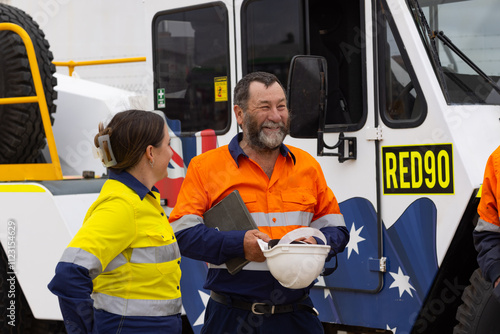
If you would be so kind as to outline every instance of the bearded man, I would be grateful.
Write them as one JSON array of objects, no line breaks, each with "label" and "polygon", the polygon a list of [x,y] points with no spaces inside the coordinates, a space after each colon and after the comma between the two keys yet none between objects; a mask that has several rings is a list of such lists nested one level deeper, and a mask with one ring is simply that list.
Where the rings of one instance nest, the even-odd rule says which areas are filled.
[{"label": "bearded man", "polygon": [[[289,131],[290,118],[284,88],[274,74],[262,72],[253,72],[240,79],[234,90],[234,113],[242,131],[233,138],[230,144],[207,152],[192,159],[190,163],[174,209],[169,218],[176,235],[182,255],[209,263],[209,268],[204,288],[211,291],[211,297],[207,305],[202,333],[274,333],[278,330],[284,333],[323,333],[323,329],[308,293],[313,284],[303,289],[289,289],[281,285],[271,274],[257,240],[279,239],[292,230],[303,227],[317,228],[324,234],[331,249],[328,259],[345,249],[349,236],[335,196],[327,185],[320,166],[314,158],[303,150],[282,144]],[[234,190],[238,190],[258,228],[250,231],[219,231],[204,225],[203,214]],[[224,264],[228,260],[237,257],[244,257],[251,262],[235,275],[230,274]],[[313,236],[302,241],[314,244],[322,241]]]}]

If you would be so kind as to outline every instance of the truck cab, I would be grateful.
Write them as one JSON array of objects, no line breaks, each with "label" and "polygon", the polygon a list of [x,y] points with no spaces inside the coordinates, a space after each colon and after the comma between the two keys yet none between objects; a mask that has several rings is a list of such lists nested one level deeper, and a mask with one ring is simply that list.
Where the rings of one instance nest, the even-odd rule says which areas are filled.
[{"label": "truck cab", "polygon": [[[320,277],[312,293],[323,322],[402,332],[434,332],[455,326],[455,311],[461,302],[460,296],[477,264],[471,238],[480,185],[487,157],[500,143],[498,68],[499,51],[493,47],[499,28],[483,25],[466,13],[474,12],[485,21],[498,5],[488,1],[447,1],[383,0],[363,1],[279,0],[216,1],[188,1],[178,4],[147,1],[146,21],[152,23],[151,54],[149,58],[154,78],[151,90],[155,109],[163,111],[171,128],[182,145],[183,168],[187,168],[191,157],[202,152],[203,131],[210,129],[219,146],[227,144],[238,131],[232,112],[231,92],[238,80],[251,71],[273,72],[288,89],[289,108],[292,116],[291,132],[284,143],[307,150],[320,162],[327,181],[339,201],[351,239],[345,251],[338,256],[338,269],[332,275]],[[204,301],[208,294],[190,274],[184,281],[185,307],[194,329],[201,324]]]}]

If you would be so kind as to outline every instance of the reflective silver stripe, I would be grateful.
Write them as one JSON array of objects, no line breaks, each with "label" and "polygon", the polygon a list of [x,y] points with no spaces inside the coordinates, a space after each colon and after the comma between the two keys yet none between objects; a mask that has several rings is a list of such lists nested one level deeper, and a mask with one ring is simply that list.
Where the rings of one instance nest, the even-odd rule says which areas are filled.
[{"label": "reflective silver stripe", "polygon": [[106,267],[104,271],[105,272],[109,272],[118,268],[123,265],[127,263],[127,260],[124,255],[120,253],[120,254],[113,259]]},{"label": "reflective silver stripe", "polygon": [[[267,265],[267,261],[263,261],[265,262],[251,262],[246,265],[241,269],[243,270],[258,271],[269,271],[269,269]],[[209,269],[227,269],[227,267],[225,264],[217,265],[212,264],[208,264]]]},{"label": "reflective silver stripe", "polygon": [[83,267],[89,270],[89,276],[93,279],[99,275],[102,271],[102,266],[100,260],[94,255],[82,249],[73,247],[68,247],[64,251],[60,261],[65,262],[72,263]]},{"label": "reflective silver stripe", "polygon": [[261,212],[253,212],[249,214],[252,216],[252,217],[257,226],[269,226],[269,218],[265,213]]},{"label": "reflective silver stripe", "polygon": [[130,262],[133,263],[162,263],[172,261],[180,257],[180,251],[177,242],[163,246],[153,247],[135,248],[133,249]]},{"label": "reflective silver stripe", "polygon": [[127,299],[108,295],[101,293],[94,292],[91,297],[94,301],[94,307],[97,309],[101,309],[114,314],[126,316],[165,316],[174,315],[180,313],[182,304],[181,298],[179,298],[168,300],[154,300],[132,299]]},{"label": "reflective silver stripe", "polygon": [[340,226],[346,227],[343,215],[339,214],[329,214],[324,216],[323,216],[316,220],[311,223],[310,226],[319,229],[325,227],[342,227]]},{"label": "reflective silver stripe", "polygon": [[306,227],[310,225],[311,220],[314,214],[309,212],[296,211],[291,212],[276,212],[268,213],[258,212],[250,213],[255,222],[257,226],[262,227],[287,226],[292,225],[298,225]]},{"label": "reflective silver stripe", "polygon": [[480,218],[479,218],[476,226],[475,229],[476,232],[484,232],[486,231],[491,232],[495,232],[500,233],[500,227],[494,224],[488,222]]},{"label": "reflective silver stripe", "polygon": [[176,233],[183,230],[203,223],[203,219],[201,216],[195,215],[186,215],[171,223],[171,227],[173,228],[174,233]]}]

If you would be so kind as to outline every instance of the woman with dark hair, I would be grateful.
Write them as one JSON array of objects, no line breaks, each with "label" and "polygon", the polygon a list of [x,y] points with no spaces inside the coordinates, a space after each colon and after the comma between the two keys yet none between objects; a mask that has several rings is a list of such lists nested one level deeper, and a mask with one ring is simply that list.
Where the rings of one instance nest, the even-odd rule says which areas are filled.
[{"label": "woman with dark hair", "polygon": [[116,114],[107,126],[99,125],[99,133],[95,136],[94,143],[104,164],[109,169],[109,179],[105,183],[98,198],[88,210],[82,226],[64,252],[56,268],[55,276],[49,285],[49,289],[58,296],[66,328],[69,333],[181,333],[180,253],[175,236],[160,202],[159,192],[153,184],[167,176],[167,166],[173,154],[167,126],[162,117],[152,112],[130,110]]}]

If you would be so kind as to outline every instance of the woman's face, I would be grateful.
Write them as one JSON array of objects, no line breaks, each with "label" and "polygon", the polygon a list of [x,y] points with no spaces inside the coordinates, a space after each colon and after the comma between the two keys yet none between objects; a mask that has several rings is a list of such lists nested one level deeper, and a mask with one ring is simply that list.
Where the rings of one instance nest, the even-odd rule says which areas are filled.
[{"label": "woman's face", "polygon": [[153,168],[158,181],[164,178],[168,175],[168,169],[167,169],[169,162],[173,155],[173,152],[170,145],[170,137],[168,132],[168,128],[165,124],[164,129],[164,137],[162,141],[160,146],[154,149],[154,164]]}]

